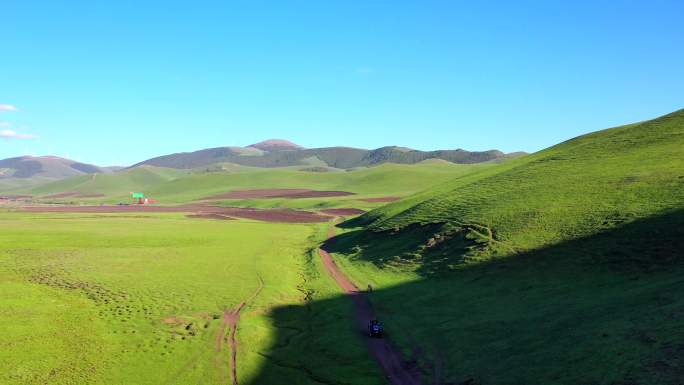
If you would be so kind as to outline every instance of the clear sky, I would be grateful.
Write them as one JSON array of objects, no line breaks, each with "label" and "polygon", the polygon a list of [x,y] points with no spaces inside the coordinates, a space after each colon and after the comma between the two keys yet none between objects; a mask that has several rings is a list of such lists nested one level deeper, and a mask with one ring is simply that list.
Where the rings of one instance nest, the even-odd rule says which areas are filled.
[{"label": "clear sky", "polygon": [[158,155],[228,145],[246,145],[268,138],[285,138],[307,147],[343,145],[367,148],[398,145],[421,149],[463,148],[473,150],[535,151],[582,133],[657,116],[684,107],[684,1],[672,1],[358,1],[85,1],[0,1],[0,157],[55,154],[102,165],[125,165]]}]

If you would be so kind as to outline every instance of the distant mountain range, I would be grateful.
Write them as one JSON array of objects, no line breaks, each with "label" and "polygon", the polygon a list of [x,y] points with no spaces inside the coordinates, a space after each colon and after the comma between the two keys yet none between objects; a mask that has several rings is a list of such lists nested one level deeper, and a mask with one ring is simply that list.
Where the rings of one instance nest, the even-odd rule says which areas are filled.
[{"label": "distant mountain range", "polygon": [[50,178],[64,178],[78,175],[109,172],[117,168],[106,168],[54,156],[42,156],[38,157],[28,156],[22,156],[0,160],[0,179],[11,178],[33,178],[37,177]]},{"label": "distant mountain range", "polygon": [[219,147],[190,152],[176,153],[153,158],[136,164],[131,167],[146,165],[179,169],[189,169],[209,166],[219,163],[230,163],[254,167],[317,166],[323,166],[344,169],[377,165],[383,163],[393,163],[412,164],[431,159],[439,159],[455,163],[461,163],[465,164],[492,161],[521,155],[525,153],[506,154],[497,150],[492,150],[480,152],[472,152],[460,149],[452,150],[422,151],[401,147],[391,146],[370,150],[346,147],[332,147],[308,149],[285,140],[277,139],[272,139],[243,147]]},{"label": "distant mountain range", "polygon": [[[421,151],[403,147],[390,146],[371,150],[346,147],[306,148],[283,139],[271,139],[244,147],[219,147],[190,152],[176,153],[157,157],[140,162],[126,169],[130,169],[142,166],[153,166],[179,170],[202,169],[209,171],[226,170],[231,165],[266,168],[302,166],[303,171],[329,171],[333,169],[349,169],[372,166],[387,163],[413,164],[431,159],[456,163],[468,164],[502,160],[526,154],[521,152],[508,154],[495,150],[472,152],[459,149],[453,150]],[[124,167],[103,167],[54,156],[22,156],[0,160],[0,190],[5,191],[39,185],[44,183],[82,175],[116,172]]]}]

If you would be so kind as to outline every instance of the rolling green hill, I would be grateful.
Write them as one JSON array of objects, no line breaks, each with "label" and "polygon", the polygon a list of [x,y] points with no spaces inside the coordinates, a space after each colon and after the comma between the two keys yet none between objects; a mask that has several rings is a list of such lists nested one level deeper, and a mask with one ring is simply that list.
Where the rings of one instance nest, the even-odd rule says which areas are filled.
[{"label": "rolling green hill", "polygon": [[106,173],[112,170],[109,168],[100,168],[100,167],[54,156],[40,156],[38,157],[28,156],[0,159],[0,192],[20,188],[26,188],[43,184],[60,179],[81,175],[88,175],[96,173]]},{"label": "rolling green hill", "polygon": [[118,172],[105,174],[97,173],[98,174],[85,175],[64,179],[22,191],[23,192],[38,196],[67,192],[76,192],[86,194],[104,194],[105,197],[113,195],[123,195],[127,194],[131,191],[140,191],[150,187],[155,186],[187,174],[187,172],[178,170],[146,166],[133,169],[122,170]]},{"label": "rolling green hill", "polygon": [[684,159],[681,155],[684,148],[684,110],[651,121],[600,131],[573,139],[532,155],[469,175],[407,200],[394,203],[368,214],[359,220],[367,223],[372,231],[401,229],[417,224],[449,224],[463,227],[463,231],[491,233],[492,237],[486,243],[488,254],[505,254],[529,250],[588,235],[638,219],[666,213],[684,206]]},{"label": "rolling green hill", "polygon": [[107,170],[93,165],[53,156],[42,156],[38,157],[28,156],[9,158],[0,160],[0,178],[21,178],[23,179],[35,177],[52,178],[62,178],[76,175],[89,174],[108,171]]},{"label": "rolling green hill", "polygon": [[341,225],[348,230],[329,245],[339,263],[364,288],[368,282],[375,286],[372,299],[391,336],[410,352],[421,346],[425,375],[441,378],[442,383],[511,384],[674,384],[684,376],[682,357],[684,334],[680,326],[684,319],[684,254],[684,109],[656,119],[584,135],[523,158],[465,175],[403,200],[382,207]]},{"label": "rolling green hill", "polygon": [[[385,203],[364,202],[359,199],[388,196],[406,196],[465,174],[494,166],[490,164],[463,165],[448,163],[433,163],[429,162],[413,165],[385,164],[374,167],[346,171],[312,172],[295,168],[256,168],[227,164],[209,171],[204,169],[182,170],[149,166],[142,166],[109,174],[100,174],[71,178],[29,189],[21,189],[14,191],[39,197],[66,192],[75,192],[83,194],[104,194],[100,197],[78,198],[84,202],[97,203],[101,202],[114,203],[127,200],[131,191],[143,191],[146,195],[157,199],[160,204],[187,203],[232,190],[249,189],[297,188],[304,189],[349,191],[356,195],[343,197],[296,199],[268,199],[228,200],[223,203],[234,206],[303,208],[348,207],[371,208]],[[61,200],[74,201],[72,195]]]},{"label": "rolling green hill", "polygon": [[[219,147],[190,152],[176,153],[148,159],[133,166],[148,165],[181,169],[190,169],[209,166],[213,164],[225,162],[254,167],[320,166],[326,166],[343,169],[371,166],[386,163],[413,164],[429,159],[440,159],[455,163],[467,164],[485,162],[503,158],[519,156],[519,153],[507,154],[494,150],[479,152],[472,152],[460,149],[454,150],[422,151],[393,146],[389,146],[371,150],[346,147],[334,147],[306,149],[289,142],[278,140],[270,140],[246,147]],[[271,142],[285,142],[285,145],[270,145]]]}]

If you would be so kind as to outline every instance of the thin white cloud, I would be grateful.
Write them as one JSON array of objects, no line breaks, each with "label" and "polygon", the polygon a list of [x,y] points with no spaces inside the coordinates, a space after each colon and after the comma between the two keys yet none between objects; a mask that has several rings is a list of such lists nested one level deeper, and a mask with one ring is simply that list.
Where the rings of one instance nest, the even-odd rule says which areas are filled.
[{"label": "thin white cloud", "polygon": [[16,106],[8,104],[0,104],[0,112],[12,112],[17,111],[17,110]]},{"label": "thin white cloud", "polygon": [[0,127],[9,127],[10,125],[10,123],[5,121],[0,121]]},{"label": "thin white cloud", "polygon": [[22,133],[19,133],[13,130],[5,129],[7,130],[0,130],[0,138],[9,139],[31,139],[36,138],[35,135]]}]

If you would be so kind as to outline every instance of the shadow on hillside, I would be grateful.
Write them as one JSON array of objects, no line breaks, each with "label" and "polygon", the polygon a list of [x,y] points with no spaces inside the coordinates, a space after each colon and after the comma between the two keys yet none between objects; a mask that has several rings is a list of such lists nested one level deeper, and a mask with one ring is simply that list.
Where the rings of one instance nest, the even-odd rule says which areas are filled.
[{"label": "shadow on hillside", "polygon": [[[435,384],[676,384],[684,375],[684,295],[684,209],[656,217],[636,221],[593,236],[506,258],[474,265],[467,264],[447,273],[449,261],[417,261],[427,264],[418,269],[424,279],[372,292],[371,298],[392,339],[404,346],[423,367],[426,383]],[[274,344],[262,355],[268,358],[252,384],[386,384],[365,349],[362,331],[354,329],[352,304],[348,297],[337,297],[311,301],[305,306],[289,306],[275,309],[269,315],[279,331]],[[434,228],[418,228],[402,235],[350,233],[337,237],[338,242],[331,245],[335,252],[360,252],[358,258],[372,262],[382,269],[397,263],[397,257],[424,241]]]},{"label": "shadow on hillside", "polygon": [[[464,268],[465,262],[478,259],[490,252],[496,256],[496,250],[488,249],[488,242],[480,233],[466,226],[459,227],[440,224],[433,224],[422,226],[414,226],[398,232],[387,231],[375,233],[361,230],[353,230],[336,237],[325,246],[332,252],[346,255],[353,260],[366,261],[371,262],[379,268],[385,268],[389,266],[416,266],[419,274],[426,277],[449,275],[456,269]],[[617,227],[607,228],[597,234],[517,255],[513,258],[507,256],[500,262],[506,264],[530,256],[536,259],[544,255],[552,255],[556,258],[563,257],[582,263],[597,262],[619,265],[626,268],[651,268],[658,265],[667,264],[681,257],[681,252],[684,248],[684,210],[678,210],[660,216],[639,220]]]}]

